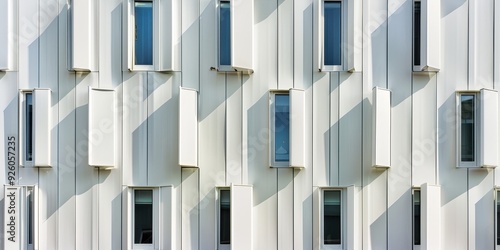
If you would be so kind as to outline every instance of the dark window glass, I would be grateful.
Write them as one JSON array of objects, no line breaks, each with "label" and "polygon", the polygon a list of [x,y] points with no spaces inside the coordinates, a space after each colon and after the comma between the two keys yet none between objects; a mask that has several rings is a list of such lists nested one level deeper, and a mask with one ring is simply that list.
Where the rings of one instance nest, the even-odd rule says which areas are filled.
[{"label": "dark window glass", "polygon": [[341,227],[342,223],[341,214],[341,190],[325,190],[324,193],[324,244],[327,245],[337,244],[341,244]]},{"label": "dark window glass", "polygon": [[219,36],[220,42],[219,46],[220,56],[219,54],[220,65],[231,65],[231,42],[230,19],[230,1],[220,1],[219,26]]},{"label": "dark window glass", "polygon": [[230,244],[230,190],[220,190],[220,225],[220,244]]},{"label": "dark window glass", "polygon": [[340,1],[325,1],[324,4],[324,65],[341,65],[341,60],[342,26],[342,10]]},{"label": "dark window glass", "polygon": [[420,65],[421,47],[420,41],[421,37],[421,2],[419,1],[415,1],[414,4],[414,35],[413,37],[414,41],[414,45],[413,50],[414,48],[414,65]]},{"label": "dark window glass", "polygon": [[25,134],[26,156],[26,160],[28,161],[32,161],[33,151],[33,106],[32,93],[26,93],[25,98],[25,109],[26,118],[25,116],[26,121],[25,128],[26,129]]},{"label": "dark window glass", "polygon": [[460,99],[461,103],[461,161],[468,162],[475,161],[475,95],[461,95]]},{"label": "dark window glass", "polygon": [[275,94],[275,125],[274,129],[275,137],[275,152],[275,161],[280,162],[289,161],[289,124],[289,94]]},{"label": "dark window glass", "polygon": [[420,203],[420,191],[416,190],[415,189],[413,196],[413,212],[414,216],[413,217],[413,223],[414,227],[413,229],[414,237],[413,235],[414,241],[414,245],[420,245],[421,243],[421,220],[420,216],[421,212]]},{"label": "dark window glass", "polygon": [[33,205],[33,190],[32,188],[28,188],[27,191],[28,192],[27,199],[27,207],[28,227],[28,243],[29,245],[33,244],[33,218],[34,214]]},{"label": "dark window glass", "polygon": [[140,1],[136,1],[135,4],[135,65],[153,65],[153,3],[146,1],[144,2]]},{"label": "dark window glass", "polygon": [[152,244],[153,240],[153,190],[135,190],[134,195],[135,199],[134,204],[134,244]]},{"label": "dark window glass", "polygon": [[497,223],[497,245],[500,245],[500,191],[497,191],[497,219],[496,217]]}]

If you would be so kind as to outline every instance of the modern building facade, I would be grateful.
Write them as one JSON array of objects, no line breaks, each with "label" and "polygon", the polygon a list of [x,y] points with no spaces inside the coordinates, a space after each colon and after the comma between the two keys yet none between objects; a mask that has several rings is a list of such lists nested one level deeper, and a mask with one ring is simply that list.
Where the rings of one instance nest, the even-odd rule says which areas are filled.
[{"label": "modern building facade", "polygon": [[0,171],[1,188],[0,245],[5,249],[355,249],[500,249],[499,215],[500,194],[499,149],[500,27],[500,2],[493,0],[57,0],[0,0],[0,163],[6,171]]}]

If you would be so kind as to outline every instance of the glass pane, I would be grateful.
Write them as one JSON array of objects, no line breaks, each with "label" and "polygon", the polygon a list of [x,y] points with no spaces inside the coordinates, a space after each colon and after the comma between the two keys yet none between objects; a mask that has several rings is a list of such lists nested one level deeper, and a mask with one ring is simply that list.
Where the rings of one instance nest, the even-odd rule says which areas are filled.
[{"label": "glass pane", "polygon": [[420,245],[421,235],[421,231],[420,204],[420,191],[416,190],[415,189],[413,196],[413,201],[414,205],[413,212],[414,216],[413,220],[414,229],[413,227],[414,239],[414,245]]},{"label": "glass pane", "polygon": [[275,137],[275,161],[281,162],[285,161],[289,161],[289,94],[275,94],[275,125],[274,129]]},{"label": "glass pane", "polygon": [[135,2],[135,65],[153,65],[153,2]]},{"label": "glass pane", "polygon": [[461,95],[461,157],[461,161],[468,162],[475,161],[475,95]]},{"label": "glass pane", "polygon": [[220,38],[219,36],[220,42],[219,46],[220,56],[220,65],[231,65],[231,42],[230,19],[230,1],[220,1],[220,11],[219,18],[220,24],[219,31]]},{"label": "glass pane", "polygon": [[497,218],[496,216],[497,225],[496,223],[497,229],[497,245],[500,245],[500,213],[500,191],[497,191]]},{"label": "glass pane", "polygon": [[153,190],[135,190],[134,195],[135,200],[134,203],[134,244],[152,244],[153,238]]},{"label": "glass pane", "polygon": [[25,116],[26,121],[25,128],[26,129],[25,134],[26,156],[26,160],[28,161],[32,161],[33,151],[33,106],[32,93],[26,93],[25,98],[25,109],[26,118]]},{"label": "glass pane", "polygon": [[340,1],[325,1],[324,4],[324,65],[341,65],[341,61],[342,25],[342,10]]},{"label": "glass pane", "polygon": [[230,244],[230,190],[220,190],[220,244]]},{"label": "glass pane", "polygon": [[324,192],[324,245],[341,244],[341,227],[342,223],[341,216],[341,190],[328,190]]},{"label": "glass pane", "polygon": [[33,206],[33,189],[30,187],[28,187],[27,190],[28,195],[27,196],[27,203],[28,228],[28,243],[30,246],[33,242],[33,217],[34,213]]},{"label": "glass pane", "polygon": [[420,51],[421,47],[420,43],[421,27],[421,5],[420,1],[415,1],[414,4],[414,31],[413,29],[414,34],[413,39],[414,39],[414,43],[413,47],[414,51],[414,65],[420,65]]}]

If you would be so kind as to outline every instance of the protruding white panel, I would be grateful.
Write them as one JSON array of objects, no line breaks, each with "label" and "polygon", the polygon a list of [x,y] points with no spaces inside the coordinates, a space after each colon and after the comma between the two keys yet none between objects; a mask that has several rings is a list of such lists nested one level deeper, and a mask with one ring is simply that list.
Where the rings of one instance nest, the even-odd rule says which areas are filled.
[{"label": "protruding white panel", "polygon": [[123,16],[123,29],[122,27],[123,33],[122,43],[123,57],[122,66],[124,71],[128,70],[132,70],[133,64],[133,52],[135,28],[134,20],[131,16],[134,6],[134,0],[123,0],[123,12],[122,10]]},{"label": "protruding white panel", "polygon": [[132,196],[132,189],[125,186],[124,187],[122,191],[122,207],[121,205],[122,211],[122,244],[123,248],[130,249],[131,249],[133,239],[132,232],[132,225],[131,221],[132,215],[132,201],[133,203]]},{"label": "protruding white panel", "polygon": [[236,250],[252,250],[252,213],[253,201],[252,186],[236,185],[231,185],[230,198],[231,210],[230,208],[231,218],[231,235],[230,233],[231,241],[231,249]]},{"label": "protruding white panel", "polygon": [[160,222],[160,249],[174,249],[174,239],[173,234],[176,228],[174,222],[176,221],[174,217],[173,208],[175,207],[173,203],[174,201],[173,196],[174,194],[172,186],[167,186],[163,187],[160,187],[160,210],[159,208],[160,216],[159,220]]},{"label": "protruding white panel", "polygon": [[52,129],[50,121],[51,121],[51,89],[34,89],[33,92],[33,121],[34,119],[33,127],[34,133],[33,137],[34,149],[34,166],[39,167],[51,167],[51,129]]},{"label": "protruding white panel", "polygon": [[480,118],[481,120],[479,124],[480,126],[480,166],[485,167],[496,167],[498,163],[498,118],[499,120],[498,111],[498,93],[496,90],[482,89],[480,92]]},{"label": "protruding white panel", "polygon": [[189,167],[197,167],[198,159],[197,160],[198,150],[198,126],[197,109],[198,105],[197,100],[198,95],[196,90],[184,88],[180,87],[179,108],[179,165]]},{"label": "protruding white panel", "polygon": [[9,50],[8,46],[9,34],[9,25],[10,21],[9,14],[9,9],[8,9],[10,1],[6,0],[0,0],[0,70],[4,70],[8,69],[8,58]]},{"label": "protruding white panel", "polygon": [[179,0],[160,0],[155,5],[158,11],[154,12],[159,14],[155,18],[155,29],[158,35],[156,36],[155,47],[157,53],[154,53],[155,59],[155,70],[160,71],[180,71],[180,57],[181,41],[180,37],[181,29],[181,16],[180,18],[181,10],[181,4]]},{"label": "protruding white panel", "polygon": [[93,32],[92,25],[93,19],[92,10],[94,1],[88,0],[72,0],[71,11],[71,65],[71,69],[77,71],[91,71],[91,57],[93,56],[92,45]]},{"label": "protruding white panel", "polygon": [[421,186],[421,250],[441,249],[441,239],[440,235],[441,231],[440,224],[441,226],[441,199],[440,186],[430,185],[426,183]]},{"label": "protruding white panel", "polygon": [[20,225],[21,209],[20,199],[21,193],[21,188],[17,186],[4,186],[4,230],[3,234],[4,242],[4,249],[21,249],[21,229]]},{"label": "protruding white panel", "polygon": [[421,0],[421,66],[416,66],[415,71],[439,71],[440,67],[440,27],[441,13],[440,9],[441,5],[441,1],[437,0]]},{"label": "protruding white panel", "polygon": [[254,1],[242,0],[230,0],[231,32],[231,59],[232,67],[238,70],[247,71],[253,71],[253,34],[254,12]]},{"label": "protruding white panel", "polygon": [[373,111],[372,118],[373,116],[372,151],[372,165],[375,167],[390,167],[391,163],[391,93],[389,90],[376,87],[373,90]]},{"label": "protruding white panel", "polygon": [[89,152],[88,159],[89,166],[92,166],[104,168],[113,168],[115,165],[116,143],[115,145],[116,118],[115,109],[116,105],[115,101],[116,99],[114,90],[100,89],[95,89],[89,88],[89,99],[88,136],[88,148]]},{"label": "protruding white panel", "polygon": [[360,188],[355,186],[350,186],[346,188],[347,196],[347,223],[346,227],[347,233],[346,237],[347,249],[361,249],[361,220],[360,205],[359,196]]},{"label": "protruding white panel", "polygon": [[290,94],[290,167],[305,167],[305,93],[303,90],[295,89],[290,89],[289,96]]},{"label": "protruding white panel", "polygon": [[355,47],[354,43],[355,43],[354,35],[355,15],[354,6],[357,1],[349,0],[343,2],[347,5],[347,9],[344,9],[344,13],[347,12],[347,17],[343,19],[347,21],[344,28],[346,31],[345,35],[343,52],[345,53],[344,61],[345,65],[344,70],[347,71],[352,72],[356,70],[354,67],[355,66],[354,57],[355,51]]}]

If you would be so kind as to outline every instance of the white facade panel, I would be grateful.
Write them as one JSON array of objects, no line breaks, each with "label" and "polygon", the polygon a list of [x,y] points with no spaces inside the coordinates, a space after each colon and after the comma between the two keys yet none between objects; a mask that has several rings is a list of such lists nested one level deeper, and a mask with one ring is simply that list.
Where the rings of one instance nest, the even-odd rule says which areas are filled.
[{"label": "white facade panel", "polygon": [[306,167],[305,160],[305,93],[303,90],[295,89],[290,89],[289,93],[290,97],[290,167]]},{"label": "white facade panel", "polygon": [[160,227],[159,234],[160,236],[159,249],[175,249],[175,239],[174,234],[177,234],[176,228],[174,208],[176,207],[174,195],[174,188],[171,186],[166,186],[164,187],[160,187],[159,190],[160,199],[159,210],[160,214],[159,215]]},{"label": "white facade panel", "polygon": [[253,220],[252,212],[253,208],[253,190],[252,186],[236,185],[231,185],[230,198],[231,207],[230,211],[231,215],[231,250],[248,250],[253,249],[253,242],[252,238],[253,226],[252,228]]},{"label": "white facade panel", "polygon": [[11,21],[9,17],[9,3],[11,3],[11,1],[7,0],[3,0],[1,1],[0,2],[0,70],[4,70],[8,69],[9,52],[9,48],[8,43],[10,35],[9,34],[9,25]]},{"label": "white facade panel", "polygon": [[480,166],[485,167],[496,167],[498,164],[498,139],[499,141],[498,132],[498,121],[499,117],[498,112],[498,92],[495,90],[482,89],[480,92],[480,118],[481,120],[479,124],[480,128],[480,162]]},{"label": "white facade panel", "polygon": [[378,88],[374,88],[373,91],[373,129],[372,164],[375,167],[391,167],[391,93],[389,90]]},{"label": "white facade panel", "polygon": [[187,167],[198,167],[198,94],[196,90],[183,88],[181,86],[179,96],[179,165]]},{"label": "white facade panel", "polygon": [[440,40],[441,32],[440,26],[441,28],[441,5],[440,1],[432,0],[421,0],[421,64],[417,71],[439,71],[440,67],[440,48],[441,44]]},{"label": "white facade panel", "polygon": [[94,15],[92,10],[96,1],[82,0],[72,0],[70,8],[71,12],[71,42],[71,69],[77,71],[90,71],[92,67],[93,50],[93,46],[92,40],[94,36],[92,26],[96,16]]},{"label": "white facade panel", "polygon": [[154,26],[156,26],[154,37],[156,36],[154,48],[158,53],[153,53],[155,60],[155,70],[160,71],[176,71],[180,70],[181,34],[181,1],[177,0],[157,0],[156,5],[157,7]]},{"label": "white facade panel", "polygon": [[51,89],[34,89],[33,92],[33,126],[34,124],[33,136],[34,166],[39,167],[51,167],[51,133],[52,129],[51,120]]},{"label": "white facade panel", "polygon": [[88,144],[89,150],[89,166],[92,166],[104,168],[111,168],[115,167],[116,143],[116,137],[115,133],[116,129],[116,109],[115,92],[112,90],[89,88],[89,116],[88,120],[89,124],[89,140]]},{"label": "white facade panel", "polygon": [[254,23],[254,1],[236,0],[230,1],[231,33],[231,63],[233,68],[243,71],[253,71],[253,64],[254,50],[253,45]]},{"label": "white facade panel", "polygon": [[441,238],[441,190],[440,186],[426,184],[421,185],[421,237],[422,242],[421,247],[422,250],[438,249],[442,249]]}]

